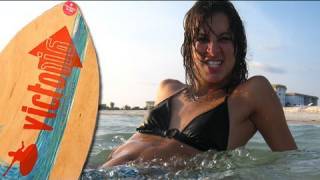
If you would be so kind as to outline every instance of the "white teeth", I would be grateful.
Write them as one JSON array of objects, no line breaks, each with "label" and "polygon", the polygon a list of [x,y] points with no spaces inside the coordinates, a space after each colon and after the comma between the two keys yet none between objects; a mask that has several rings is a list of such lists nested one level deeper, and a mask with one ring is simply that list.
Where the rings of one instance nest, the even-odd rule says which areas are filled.
[{"label": "white teeth", "polygon": [[217,60],[213,61],[209,60],[211,61],[207,61],[208,66],[211,67],[219,67],[222,63],[222,61],[221,60]]}]

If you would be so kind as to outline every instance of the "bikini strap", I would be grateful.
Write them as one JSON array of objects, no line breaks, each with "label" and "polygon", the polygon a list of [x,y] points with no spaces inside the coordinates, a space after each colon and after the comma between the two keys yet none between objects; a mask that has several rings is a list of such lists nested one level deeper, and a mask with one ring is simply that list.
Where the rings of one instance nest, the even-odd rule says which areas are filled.
[{"label": "bikini strap", "polygon": [[227,100],[228,102],[229,94],[226,94],[224,101],[226,104]]},{"label": "bikini strap", "polygon": [[177,90],[171,95],[167,98],[171,98],[177,95],[178,94],[179,94],[188,87],[185,86]]},{"label": "bikini strap", "polygon": [[[172,98],[177,95],[181,93],[182,91],[186,89],[186,87],[183,87],[177,90],[165,99],[166,100],[167,100],[171,101]],[[170,100],[169,100],[169,99],[170,99]]]},{"label": "bikini strap", "polygon": [[173,93],[161,101],[155,106],[157,106],[164,103],[166,101],[172,98],[183,91],[184,89],[185,91],[186,87],[183,87],[177,90]]}]

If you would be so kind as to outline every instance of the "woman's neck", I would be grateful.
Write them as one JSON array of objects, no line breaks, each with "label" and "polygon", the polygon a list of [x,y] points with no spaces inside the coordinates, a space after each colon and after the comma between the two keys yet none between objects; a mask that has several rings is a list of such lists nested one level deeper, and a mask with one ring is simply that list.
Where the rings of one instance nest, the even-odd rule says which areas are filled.
[{"label": "woman's neck", "polygon": [[212,83],[200,82],[196,84],[195,94],[198,96],[201,96],[210,94],[214,94],[218,93],[222,91],[224,92],[225,86],[226,88],[227,81],[219,83]]},{"label": "woman's neck", "polygon": [[219,85],[215,84],[216,85],[208,85],[210,84],[206,85],[197,86],[196,90],[194,95],[196,100],[203,100],[214,99],[221,96],[224,96],[226,92],[225,93],[225,89],[223,85]]}]

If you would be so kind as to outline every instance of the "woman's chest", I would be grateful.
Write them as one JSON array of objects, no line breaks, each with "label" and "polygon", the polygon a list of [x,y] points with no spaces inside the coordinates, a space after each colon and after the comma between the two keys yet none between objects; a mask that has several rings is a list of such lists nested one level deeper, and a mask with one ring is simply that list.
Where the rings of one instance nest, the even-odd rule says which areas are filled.
[{"label": "woman's chest", "polygon": [[176,98],[178,99],[173,99],[171,102],[170,123],[170,128],[175,128],[181,130],[185,129],[189,124],[194,123],[201,117],[207,113],[211,111],[213,111],[224,103],[224,98],[220,98],[213,101],[194,102],[185,100],[180,98]]}]

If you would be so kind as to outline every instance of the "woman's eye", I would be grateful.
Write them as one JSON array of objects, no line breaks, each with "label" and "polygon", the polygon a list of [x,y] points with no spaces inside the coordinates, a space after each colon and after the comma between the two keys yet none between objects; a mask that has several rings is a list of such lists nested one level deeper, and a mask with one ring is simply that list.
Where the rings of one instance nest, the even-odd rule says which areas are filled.
[{"label": "woman's eye", "polygon": [[208,38],[204,37],[199,37],[198,36],[197,41],[201,43],[205,43],[209,41]]},{"label": "woman's eye", "polygon": [[232,42],[233,41],[232,37],[224,36],[219,38],[218,37],[218,42]]}]

